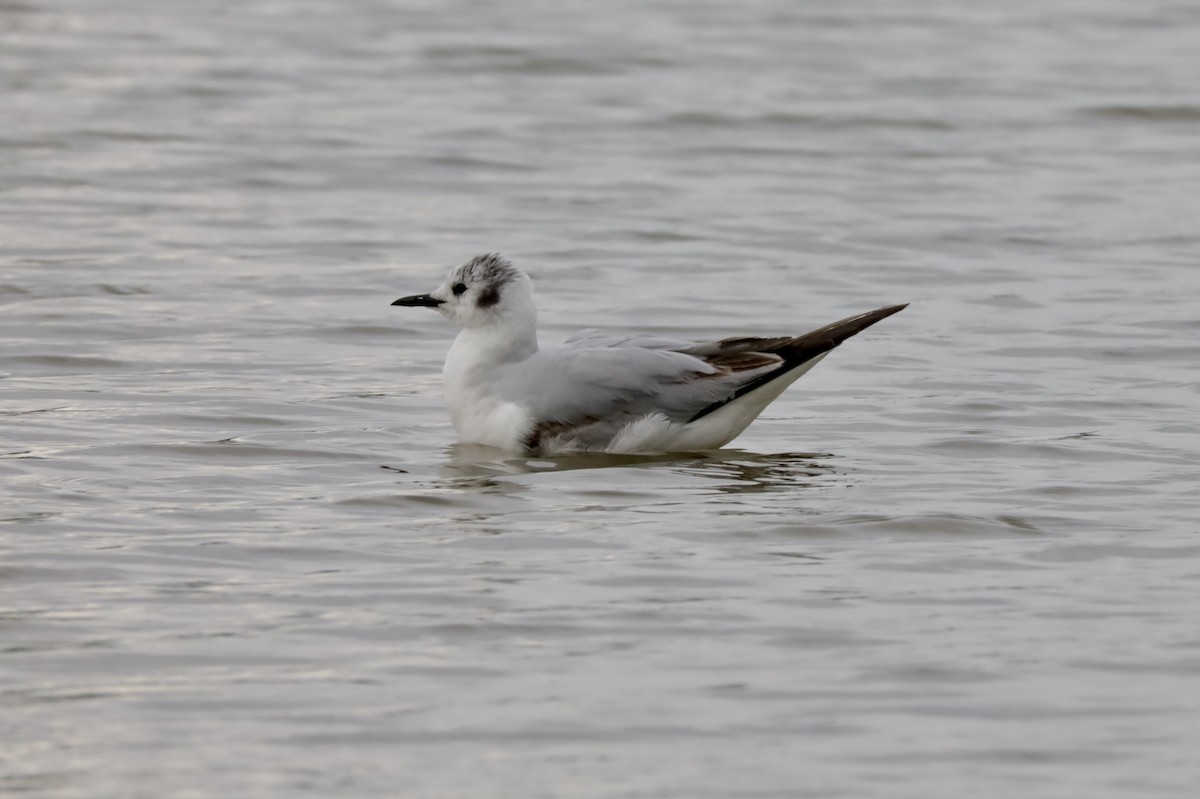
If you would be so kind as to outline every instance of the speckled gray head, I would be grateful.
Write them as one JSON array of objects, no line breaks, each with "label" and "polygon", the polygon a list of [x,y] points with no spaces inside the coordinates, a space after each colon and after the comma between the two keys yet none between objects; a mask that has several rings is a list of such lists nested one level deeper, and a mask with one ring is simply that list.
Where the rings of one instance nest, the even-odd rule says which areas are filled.
[{"label": "speckled gray head", "polygon": [[524,319],[534,315],[531,282],[527,275],[498,253],[490,253],[477,256],[451,270],[440,287],[429,294],[406,297],[395,301],[392,305],[433,307],[461,328],[481,327],[519,318]]}]

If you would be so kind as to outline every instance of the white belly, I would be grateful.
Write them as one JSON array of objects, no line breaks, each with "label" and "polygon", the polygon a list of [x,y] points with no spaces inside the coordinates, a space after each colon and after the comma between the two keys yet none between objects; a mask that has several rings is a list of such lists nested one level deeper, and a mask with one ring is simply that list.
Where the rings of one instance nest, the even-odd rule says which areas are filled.
[{"label": "white belly", "polygon": [[451,391],[448,385],[446,396],[452,422],[460,440],[465,443],[480,444],[517,451],[524,449],[524,440],[532,426],[532,420],[527,412],[517,405],[484,395],[474,395],[470,393]]}]

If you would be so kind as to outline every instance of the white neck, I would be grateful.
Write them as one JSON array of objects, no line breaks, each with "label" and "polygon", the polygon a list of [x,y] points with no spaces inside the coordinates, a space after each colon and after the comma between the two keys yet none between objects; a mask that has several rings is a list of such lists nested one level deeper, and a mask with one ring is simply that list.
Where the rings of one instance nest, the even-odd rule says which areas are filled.
[{"label": "white neck", "polygon": [[521,309],[523,313],[508,313],[487,323],[462,329],[454,340],[446,359],[443,371],[447,394],[489,383],[489,377],[497,366],[523,361],[538,351],[536,313],[530,308]]},{"label": "white neck", "polygon": [[460,362],[462,366],[473,368],[525,360],[538,350],[536,324],[513,325],[509,319],[503,323],[462,329],[455,339],[447,357],[447,368],[453,361]]}]

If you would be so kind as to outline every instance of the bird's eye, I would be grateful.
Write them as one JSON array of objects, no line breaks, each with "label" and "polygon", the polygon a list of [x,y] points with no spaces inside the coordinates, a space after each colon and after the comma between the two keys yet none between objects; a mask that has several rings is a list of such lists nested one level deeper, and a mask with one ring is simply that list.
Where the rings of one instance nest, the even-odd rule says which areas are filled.
[{"label": "bird's eye", "polygon": [[460,282],[455,284],[452,288],[454,295],[461,295],[467,290],[467,286],[464,283]]}]

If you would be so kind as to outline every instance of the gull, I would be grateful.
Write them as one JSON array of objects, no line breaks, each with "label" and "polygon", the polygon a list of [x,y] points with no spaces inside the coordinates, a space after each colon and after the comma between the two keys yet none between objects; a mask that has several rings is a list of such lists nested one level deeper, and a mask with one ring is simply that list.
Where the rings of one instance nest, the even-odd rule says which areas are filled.
[{"label": "gull", "polygon": [[558,348],[539,348],[532,282],[526,274],[496,252],[477,256],[453,269],[434,292],[400,298],[391,305],[433,308],[460,328],[443,365],[444,392],[452,423],[461,441],[541,456],[575,452],[640,453],[692,452],[720,448],[738,436],[786,388],[847,339],[908,305],[904,304],[885,307],[838,321],[803,335],[759,338],[735,337],[702,344],[652,336],[615,335],[592,329],[575,334]]}]

